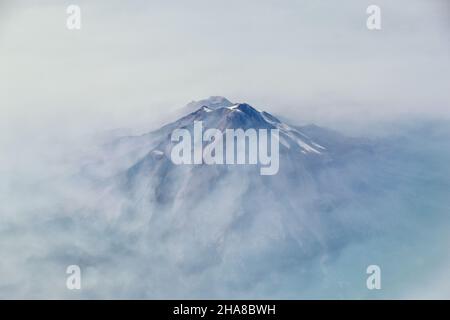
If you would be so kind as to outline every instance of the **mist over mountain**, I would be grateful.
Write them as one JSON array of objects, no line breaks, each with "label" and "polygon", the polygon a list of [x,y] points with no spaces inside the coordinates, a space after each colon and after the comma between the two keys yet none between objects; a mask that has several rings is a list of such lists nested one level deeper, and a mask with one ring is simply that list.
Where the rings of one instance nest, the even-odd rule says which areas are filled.
[{"label": "mist over mountain", "polygon": [[[239,265],[251,266],[258,281],[263,281],[264,275],[283,270],[295,270],[316,257],[331,257],[348,244],[369,237],[378,230],[377,220],[383,217],[383,213],[371,212],[369,203],[386,192],[375,181],[384,177],[376,162],[380,148],[376,142],[365,139],[349,138],[332,131],[315,126],[296,127],[279,121],[275,116],[244,103],[233,103],[222,97],[212,97],[201,101],[188,104],[186,110],[196,109],[183,117],[156,130],[140,136],[129,136],[114,140],[106,146],[108,163],[122,163],[101,183],[107,192],[105,197],[121,201],[114,206],[101,204],[96,209],[101,216],[106,210],[115,217],[121,227],[131,226],[136,237],[141,237],[144,229],[149,242],[160,247],[168,264],[186,276],[193,277],[227,268],[233,274]],[[186,128],[192,132],[194,121],[202,121],[205,128],[280,129],[280,170],[275,176],[261,176],[254,165],[174,165],[169,158],[173,145],[170,136],[174,129]],[[228,279],[222,279],[236,286],[248,286],[240,277]]]},{"label": "mist over mountain", "polygon": [[[450,159],[448,144],[448,129],[445,124],[419,123],[389,138],[375,139],[348,137],[318,125],[296,126],[294,119],[291,124],[246,103],[235,103],[218,96],[187,104],[183,116],[160,128],[139,136],[127,135],[118,137],[116,130],[109,137],[102,136],[100,145],[90,146],[84,154],[73,152],[63,158],[70,163],[51,175],[10,179],[11,188],[4,190],[10,204],[2,226],[2,253],[8,263],[2,266],[5,277],[0,283],[0,296],[39,297],[105,298],[308,298],[366,297],[365,268],[370,264],[379,264],[397,276],[387,297],[402,296],[402,266],[426,272],[410,252],[415,251],[435,262],[437,252],[426,249],[448,222],[445,213],[450,205],[445,192],[450,180],[446,159]],[[170,160],[172,130],[183,128],[192,133],[194,121],[202,121],[204,128],[280,129],[280,160],[278,174],[262,176],[257,165],[176,165]],[[79,264],[83,271],[83,291],[70,293],[60,279],[67,265]],[[446,240],[440,238],[436,250],[443,249]],[[392,264],[400,255],[402,262]],[[7,248],[3,243],[15,243]]]},{"label": "mist over mountain", "polygon": [[[131,298],[232,299],[348,299],[450,298],[450,91],[449,26],[450,0],[408,0],[365,2],[350,0],[339,2],[298,0],[276,1],[53,1],[1,1],[0,10],[0,299],[127,299]],[[171,155],[182,143],[171,138],[174,131],[189,133],[195,142],[197,124],[201,122],[203,133],[235,129],[279,132],[279,157],[265,161],[258,143],[257,164],[207,164],[212,139],[227,142],[226,134],[202,139],[203,158],[193,149],[181,153],[198,164],[175,164]],[[367,266],[380,266],[382,290],[367,289]],[[67,267],[75,265],[81,269],[81,290],[67,289]]]}]

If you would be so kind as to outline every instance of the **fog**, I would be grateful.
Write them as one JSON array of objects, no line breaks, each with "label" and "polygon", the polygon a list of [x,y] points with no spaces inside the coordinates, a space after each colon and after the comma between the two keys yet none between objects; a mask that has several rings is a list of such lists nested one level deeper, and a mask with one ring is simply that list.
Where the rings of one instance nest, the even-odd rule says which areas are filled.
[{"label": "fog", "polygon": [[[377,1],[382,10],[382,31],[367,31],[365,11],[369,3],[353,0],[334,5],[327,1],[221,1],[161,2],[77,1],[82,11],[82,30],[69,32],[66,27],[66,4],[59,1],[4,1],[0,2],[0,203],[0,298],[399,298],[448,297],[448,236],[450,203],[446,191],[450,185],[448,132],[450,59],[448,39],[449,9],[447,1]],[[379,163],[350,163],[330,181],[329,188],[351,199],[346,183],[365,171],[368,185],[386,188],[333,211],[333,225],[292,214],[292,227],[305,228],[297,240],[305,242],[305,252],[297,252],[297,246],[271,247],[286,230],[276,216],[265,215],[248,230],[248,239],[240,235],[246,224],[240,220],[229,230],[232,236],[217,247],[209,247],[236,217],[227,214],[242,209],[236,200],[252,184],[238,175],[228,177],[218,189],[197,203],[191,214],[180,205],[177,210],[154,211],[148,203],[130,197],[82,175],[94,160],[105,164],[96,178],[112,176],[118,162],[102,149],[105,142],[117,136],[146,133],[178,118],[185,103],[213,95],[224,95],[232,101],[248,103],[279,116],[291,124],[313,123],[359,137],[370,137],[390,150]],[[379,264],[383,271],[383,291],[367,291],[365,268],[370,264]],[[82,269],[82,291],[66,290],[66,266],[77,263]],[[151,215],[163,215],[157,226],[150,225]],[[276,211],[284,205],[275,202],[264,209]],[[335,233],[339,235],[336,247],[328,247]],[[195,191],[190,185],[180,185],[187,193]],[[203,212],[216,213],[205,218]]]}]

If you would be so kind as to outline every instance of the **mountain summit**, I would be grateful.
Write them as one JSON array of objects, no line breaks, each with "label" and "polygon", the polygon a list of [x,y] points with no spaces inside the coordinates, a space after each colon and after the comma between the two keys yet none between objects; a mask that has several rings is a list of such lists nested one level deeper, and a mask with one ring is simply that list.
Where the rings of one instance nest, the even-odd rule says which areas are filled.
[{"label": "mountain summit", "polygon": [[[151,160],[157,168],[161,167],[161,161],[169,163],[163,166],[171,167],[170,156],[174,144],[171,140],[172,133],[177,129],[185,129],[193,133],[194,123],[201,120],[204,130],[212,128],[223,131],[227,129],[278,129],[281,163],[281,170],[286,172],[293,171],[295,176],[301,173],[308,176],[314,174],[314,171],[332,165],[336,165],[341,161],[350,157],[355,152],[367,149],[367,145],[361,140],[347,138],[333,131],[313,125],[300,127],[280,121],[277,117],[267,112],[258,109],[246,103],[234,103],[223,97],[214,96],[198,101],[194,101],[185,106],[184,110],[194,109],[177,120],[165,125],[159,129],[140,136],[128,136],[117,139],[108,146],[108,158],[120,160],[112,162],[111,166],[120,171],[136,172],[136,168]],[[226,170],[232,170],[232,167],[227,166]]]},{"label": "mountain summit", "polygon": [[[209,97],[211,98],[189,103],[185,109],[197,108],[194,111],[178,120],[167,125],[160,129],[166,135],[176,129],[186,128],[192,132],[194,121],[202,121],[205,129],[214,128],[221,130],[230,129],[279,129],[279,141],[282,148],[291,149],[291,152],[300,152],[303,154],[314,154],[318,155],[326,152],[326,148],[314,140],[301,130],[282,122],[274,116],[267,112],[258,110],[247,103],[232,103],[228,99],[221,97]],[[162,141],[159,148],[167,154],[167,141]]]},{"label": "mountain summit", "polygon": [[215,109],[224,107],[228,107],[234,104],[224,97],[220,96],[211,96],[211,97],[197,101],[193,101],[186,105],[184,109],[188,112],[191,112],[196,110],[204,106],[205,106],[211,109]]}]

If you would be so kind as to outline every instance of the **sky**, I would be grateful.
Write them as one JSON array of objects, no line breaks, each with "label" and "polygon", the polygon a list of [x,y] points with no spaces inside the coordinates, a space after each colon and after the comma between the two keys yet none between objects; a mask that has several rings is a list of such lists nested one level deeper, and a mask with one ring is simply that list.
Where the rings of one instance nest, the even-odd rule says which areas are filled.
[{"label": "sky", "polygon": [[[0,8],[0,122],[12,132],[37,131],[52,128],[58,132],[74,130],[89,131],[135,126],[150,128],[169,118],[172,111],[192,101],[215,95],[225,96],[233,102],[247,102],[260,108],[292,118],[292,122],[312,122],[320,124],[353,124],[408,116],[449,117],[450,92],[447,87],[450,82],[449,5],[445,0],[372,1],[348,0],[335,3],[328,1],[170,1],[29,1],[2,0]],[[370,32],[366,27],[366,9],[371,3],[381,7],[382,30]],[[80,5],[82,29],[69,31],[66,27],[66,7],[71,4]]]}]

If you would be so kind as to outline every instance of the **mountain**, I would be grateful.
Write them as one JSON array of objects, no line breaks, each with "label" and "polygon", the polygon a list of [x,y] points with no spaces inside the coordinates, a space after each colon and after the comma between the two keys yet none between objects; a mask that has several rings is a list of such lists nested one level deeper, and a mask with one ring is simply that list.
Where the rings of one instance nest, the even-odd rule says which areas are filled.
[{"label": "mountain", "polygon": [[[198,272],[223,263],[237,263],[232,253],[239,248],[240,263],[256,263],[268,255],[273,257],[273,263],[279,267],[294,266],[308,258],[339,249],[349,241],[366,234],[369,218],[355,207],[355,198],[363,200],[369,189],[375,188],[368,183],[374,174],[373,167],[369,170],[364,164],[373,160],[374,146],[369,141],[345,137],[335,132],[315,126],[298,127],[280,121],[277,117],[244,103],[232,103],[222,97],[214,97],[190,104],[185,109],[198,108],[183,117],[156,130],[140,136],[129,136],[116,139],[105,147],[102,163],[109,163],[102,184],[106,200],[97,208],[100,213],[106,211],[117,218],[122,227],[129,226],[126,233],[145,229],[151,242],[162,244],[173,264],[188,274]],[[175,144],[171,140],[171,133],[176,129],[185,129],[192,132],[195,121],[202,121],[204,128],[231,129],[279,129],[280,147],[279,172],[272,176],[261,176],[257,166],[247,165],[174,165],[170,159],[171,150]],[[261,264],[261,272],[267,271]]]},{"label": "mountain", "polygon": [[[410,289],[410,277],[405,278],[405,267],[412,267],[413,273],[425,276],[440,270],[443,264],[424,272],[424,261],[433,264],[446,252],[448,241],[441,236],[448,230],[450,138],[448,122],[409,123],[406,131],[398,121],[388,125],[402,134],[393,136],[391,128],[383,132],[384,138],[372,139],[350,138],[318,125],[298,126],[279,115],[265,113],[245,103],[208,104],[208,99],[160,129],[138,136],[130,135],[124,130],[110,132],[101,136],[101,145],[94,147],[96,141],[83,139],[68,151],[62,152],[58,161],[47,156],[58,153],[53,141],[43,155],[35,145],[26,164],[39,161],[33,170],[7,170],[12,189],[6,188],[5,199],[10,205],[2,225],[4,261],[13,261],[2,273],[8,275],[0,286],[18,298],[40,297],[43,293],[54,298],[68,298],[133,299],[252,299],[371,298],[381,296],[366,288],[366,266],[375,264],[390,274],[394,287]],[[174,165],[169,157],[173,144],[170,137],[173,129],[191,130],[195,120],[201,120],[206,127],[234,127],[279,128],[285,144],[280,144],[279,172],[273,175],[261,175],[258,165]],[[67,290],[60,278],[68,265],[79,265],[82,271],[82,291]],[[402,296],[395,289],[383,291],[383,298],[397,298]],[[42,178],[32,171],[44,171]],[[46,277],[35,277],[38,272]]]},{"label": "mountain", "polygon": [[195,111],[204,106],[214,110],[220,108],[224,108],[229,107],[233,105],[234,104],[224,97],[218,96],[211,96],[211,97],[197,101],[193,101],[186,105],[183,109],[186,113],[194,112]]}]

